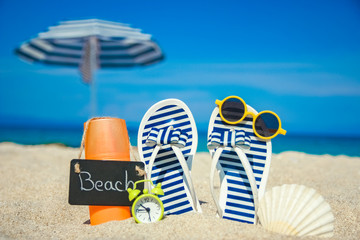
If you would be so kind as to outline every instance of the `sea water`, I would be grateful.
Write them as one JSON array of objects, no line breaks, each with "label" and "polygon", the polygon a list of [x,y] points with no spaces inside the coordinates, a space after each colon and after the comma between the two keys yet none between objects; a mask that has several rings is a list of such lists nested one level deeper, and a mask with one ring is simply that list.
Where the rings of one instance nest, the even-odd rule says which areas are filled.
[{"label": "sea water", "polygon": [[[360,158],[360,137],[347,137],[313,136],[299,136],[288,134],[285,136],[280,135],[272,140],[273,153],[278,153],[286,151],[295,151],[321,155],[323,154],[356,156]],[[12,142],[29,145],[58,143],[72,147],[79,147],[81,142],[82,134],[82,129],[78,128],[52,129],[30,128],[0,128],[0,142]],[[197,151],[200,152],[207,152],[207,140],[206,131],[198,132],[199,137]],[[132,129],[129,130],[130,141],[133,146],[137,146],[137,131]]]}]

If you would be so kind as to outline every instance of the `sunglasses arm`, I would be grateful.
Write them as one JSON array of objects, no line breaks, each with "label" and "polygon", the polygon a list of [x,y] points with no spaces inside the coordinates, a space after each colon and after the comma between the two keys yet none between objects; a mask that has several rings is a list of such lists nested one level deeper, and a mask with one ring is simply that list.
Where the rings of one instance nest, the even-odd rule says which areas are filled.
[{"label": "sunglasses arm", "polygon": [[279,134],[286,135],[287,131],[281,128],[279,131]]}]

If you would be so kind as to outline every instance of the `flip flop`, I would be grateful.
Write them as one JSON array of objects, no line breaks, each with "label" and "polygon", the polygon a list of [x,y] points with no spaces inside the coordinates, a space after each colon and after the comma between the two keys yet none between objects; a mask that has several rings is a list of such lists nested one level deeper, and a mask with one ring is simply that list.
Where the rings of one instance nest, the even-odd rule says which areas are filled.
[{"label": "flip flop", "polygon": [[[252,127],[252,118],[246,117],[241,123],[233,125],[228,124],[223,121],[220,116],[218,106],[213,111],[209,122],[208,135],[208,148],[212,156],[212,161],[210,175],[210,185],[212,196],[216,205],[218,214],[221,218],[253,224],[257,224],[257,219],[256,214],[258,199],[264,195],[270,166],[272,149],[270,140],[264,140],[257,137],[254,133]],[[215,196],[214,187],[214,175],[216,168],[220,178],[220,190],[219,197]],[[247,105],[249,112],[257,113],[253,108]]]},{"label": "flip flop", "polygon": [[146,166],[147,178],[152,180],[154,184],[161,183],[165,194],[163,196],[159,196],[164,205],[164,214],[181,214],[189,212],[201,212],[201,208],[195,193],[191,177],[191,171],[192,163],[197,146],[198,137],[195,122],[191,112],[185,103],[177,99],[167,99],[154,104],[146,113],[141,122],[138,133],[138,149],[140,157]]}]

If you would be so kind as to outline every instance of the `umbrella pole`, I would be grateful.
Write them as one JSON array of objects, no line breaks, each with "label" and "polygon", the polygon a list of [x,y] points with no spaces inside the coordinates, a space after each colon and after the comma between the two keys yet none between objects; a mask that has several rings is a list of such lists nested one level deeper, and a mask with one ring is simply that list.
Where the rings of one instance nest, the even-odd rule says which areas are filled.
[{"label": "umbrella pole", "polygon": [[95,74],[93,74],[93,78],[91,84],[90,95],[91,100],[90,101],[90,113],[91,117],[96,117],[97,115],[97,94],[96,81]]},{"label": "umbrella pole", "polygon": [[88,69],[90,74],[91,94],[91,107],[90,114],[91,112],[91,117],[96,117],[97,113],[97,93],[96,70],[98,66],[97,62],[98,58],[98,42],[97,37],[93,36],[91,36],[88,41],[89,46],[88,50],[90,51],[87,53],[88,57],[88,61],[89,65],[90,65]]}]

